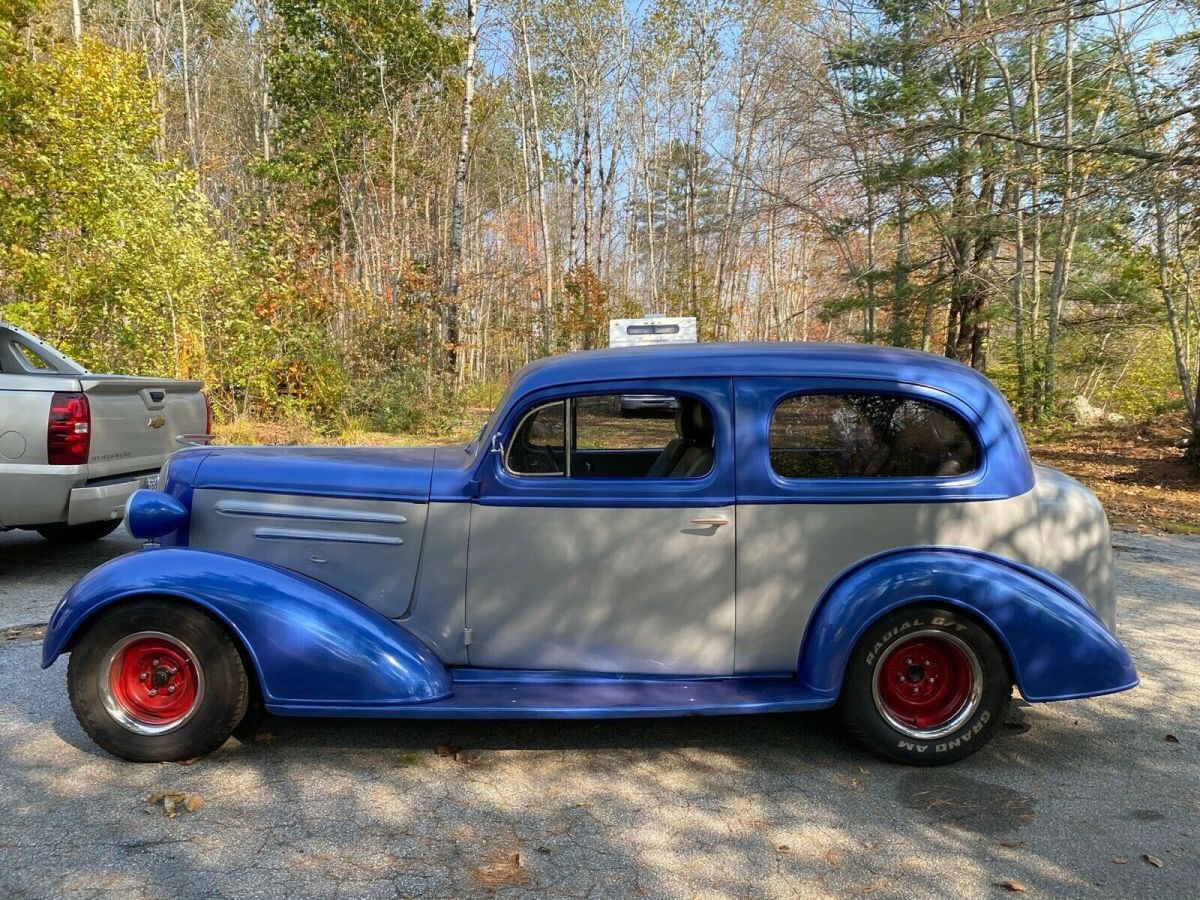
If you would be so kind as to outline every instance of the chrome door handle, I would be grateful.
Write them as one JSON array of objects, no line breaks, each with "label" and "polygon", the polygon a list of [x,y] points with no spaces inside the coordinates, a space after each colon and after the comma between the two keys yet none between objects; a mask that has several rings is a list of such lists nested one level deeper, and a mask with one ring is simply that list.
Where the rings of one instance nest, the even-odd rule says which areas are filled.
[{"label": "chrome door handle", "polygon": [[710,517],[706,518],[698,518],[691,520],[691,524],[696,526],[711,527],[718,527],[729,524],[729,519],[722,517]]}]

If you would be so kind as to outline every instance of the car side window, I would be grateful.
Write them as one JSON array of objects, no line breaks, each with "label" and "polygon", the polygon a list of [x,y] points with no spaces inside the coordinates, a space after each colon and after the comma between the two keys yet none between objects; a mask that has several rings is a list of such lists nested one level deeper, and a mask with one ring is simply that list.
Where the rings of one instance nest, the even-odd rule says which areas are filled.
[{"label": "car side window", "polygon": [[674,422],[675,414],[679,409],[679,398],[670,395],[638,394],[634,395],[609,395],[580,397],[575,400],[575,449],[582,451],[661,449],[677,436]]},{"label": "car side window", "polygon": [[769,434],[769,459],[774,472],[785,478],[894,477],[953,477],[973,472],[978,466],[977,450],[969,428],[956,414],[935,404],[897,395],[857,393],[823,393],[792,396],[780,402],[772,416]]},{"label": "car side window", "polygon": [[702,477],[713,470],[715,435],[711,410],[698,399],[662,393],[583,395],[539,407],[524,415],[509,446],[505,462],[510,472],[519,475],[562,475],[578,479],[615,478],[652,478],[656,479]]},{"label": "car side window", "polygon": [[529,411],[521,421],[506,453],[506,465],[513,474],[541,476],[565,474],[566,446],[567,401],[558,401],[537,407]]}]

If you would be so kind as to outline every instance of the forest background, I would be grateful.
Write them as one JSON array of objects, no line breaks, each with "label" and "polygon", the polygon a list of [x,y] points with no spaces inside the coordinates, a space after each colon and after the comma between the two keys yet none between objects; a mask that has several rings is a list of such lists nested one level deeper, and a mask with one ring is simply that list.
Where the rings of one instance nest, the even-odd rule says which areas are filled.
[{"label": "forest background", "polygon": [[1154,438],[1200,453],[1200,56],[1200,9],[1174,0],[296,0],[0,0],[0,317],[29,329],[93,369],[204,378],[225,436],[353,435],[367,432],[452,433],[521,365],[542,355],[605,345],[609,317],[655,312],[697,316],[703,340],[854,340],[919,348],[961,359],[996,380],[1032,431],[1054,428],[1085,399],[1112,423],[1172,413],[1175,431]]}]

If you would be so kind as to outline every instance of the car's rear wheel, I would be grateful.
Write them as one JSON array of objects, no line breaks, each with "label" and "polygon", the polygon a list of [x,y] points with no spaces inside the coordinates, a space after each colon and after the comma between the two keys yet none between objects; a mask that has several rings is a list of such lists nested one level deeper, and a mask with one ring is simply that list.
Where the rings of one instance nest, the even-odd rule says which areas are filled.
[{"label": "car's rear wheel", "polygon": [[77,718],[90,737],[109,753],[134,761],[164,761],[185,759],[206,754],[224,743],[247,710],[249,682],[239,652],[224,629],[203,612],[175,601],[141,600],[118,606],[100,615],[74,642],[68,668],[69,696]]},{"label": "car's rear wheel", "polygon": [[848,729],[864,746],[891,760],[908,764],[933,765],[950,763],[974,753],[989,740],[1006,715],[1011,700],[1012,678],[1004,655],[990,634],[969,616],[933,606],[902,609],[881,618],[858,640],[847,666],[839,708]]},{"label": "car's rear wheel", "polygon": [[115,531],[120,525],[122,520],[118,519],[74,525],[58,524],[37,527],[37,532],[44,538],[54,543],[61,544],[80,544],[102,539]]}]

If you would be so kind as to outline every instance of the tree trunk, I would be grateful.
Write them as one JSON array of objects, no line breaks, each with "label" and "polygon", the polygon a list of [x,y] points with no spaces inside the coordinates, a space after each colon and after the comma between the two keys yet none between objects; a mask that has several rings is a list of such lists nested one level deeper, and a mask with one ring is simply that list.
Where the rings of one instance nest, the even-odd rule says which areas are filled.
[{"label": "tree trunk", "polygon": [[1074,240],[1071,222],[1074,209],[1074,90],[1073,67],[1074,58],[1073,25],[1074,3],[1070,0],[1066,0],[1063,7],[1064,17],[1064,142],[1067,146],[1064,161],[1064,197],[1060,219],[1059,240],[1051,282],[1048,309],[1047,334],[1043,379],[1042,412],[1049,412],[1053,404],[1056,387],[1056,357],[1062,307],[1069,275],[1070,256]]},{"label": "tree trunk", "polygon": [[462,236],[465,212],[466,189],[474,95],[475,63],[477,40],[475,0],[467,0],[465,25],[466,51],[464,78],[464,94],[461,112],[458,146],[451,207],[451,218],[445,279],[442,321],[446,374],[452,377],[457,373],[460,314],[459,285],[462,265]]},{"label": "tree trunk", "polygon": [[197,113],[193,101],[189,53],[189,31],[185,0],[179,0],[179,9],[181,20],[181,68],[185,105],[185,122],[192,165],[199,176],[199,162],[197,128]]},{"label": "tree trunk", "polygon": [[[1028,352],[1033,353],[1030,368],[1037,372],[1038,327],[1041,311],[1042,246],[1043,228],[1041,205],[1042,159],[1041,141],[1042,137],[1041,118],[1039,51],[1044,34],[1040,29],[1029,37],[1029,76],[1030,82],[1029,97],[1031,125],[1034,145],[1032,170],[1030,180],[1030,207],[1032,212],[1030,258],[1030,294],[1028,324],[1029,331]],[[1032,387],[1031,413],[1035,419],[1039,418],[1043,406],[1044,384],[1040,378]]]},{"label": "tree trunk", "polygon": [[706,102],[707,22],[701,21],[697,54],[697,66],[692,123],[691,159],[688,169],[687,192],[687,213],[685,220],[688,263],[688,276],[690,315],[699,317],[699,271],[700,263],[699,240],[699,212],[698,208],[700,171],[703,160],[704,107]]},{"label": "tree trunk", "polygon": [[912,345],[913,332],[911,320],[909,277],[910,259],[909,236],[909,219],[905,189],[900,186],[897,197],[897,242],[893,280],[892,320],[890,326],[890,341],[894,346],[908,347]]},{"label": "tree trunk", "polygon": [[163,0],[152,0],[153,39],[151,67],[151,75],[155,82],[156,101],[158,121],[157,156],[160,161],[164,160],[167,154],[166,101],[166,38],[162,4]]},{"label": "tree trunk", "polygon": [[540,243],[543,280],[540,308],[542,333],[541,349],[544,355],[549,355],[552,347],[554,274],[549,233],[542,141],[539,120],[538,96],[533,76],[525,8],[521,7],[521,35],[524,53],[526,80],[533,132]]}]

